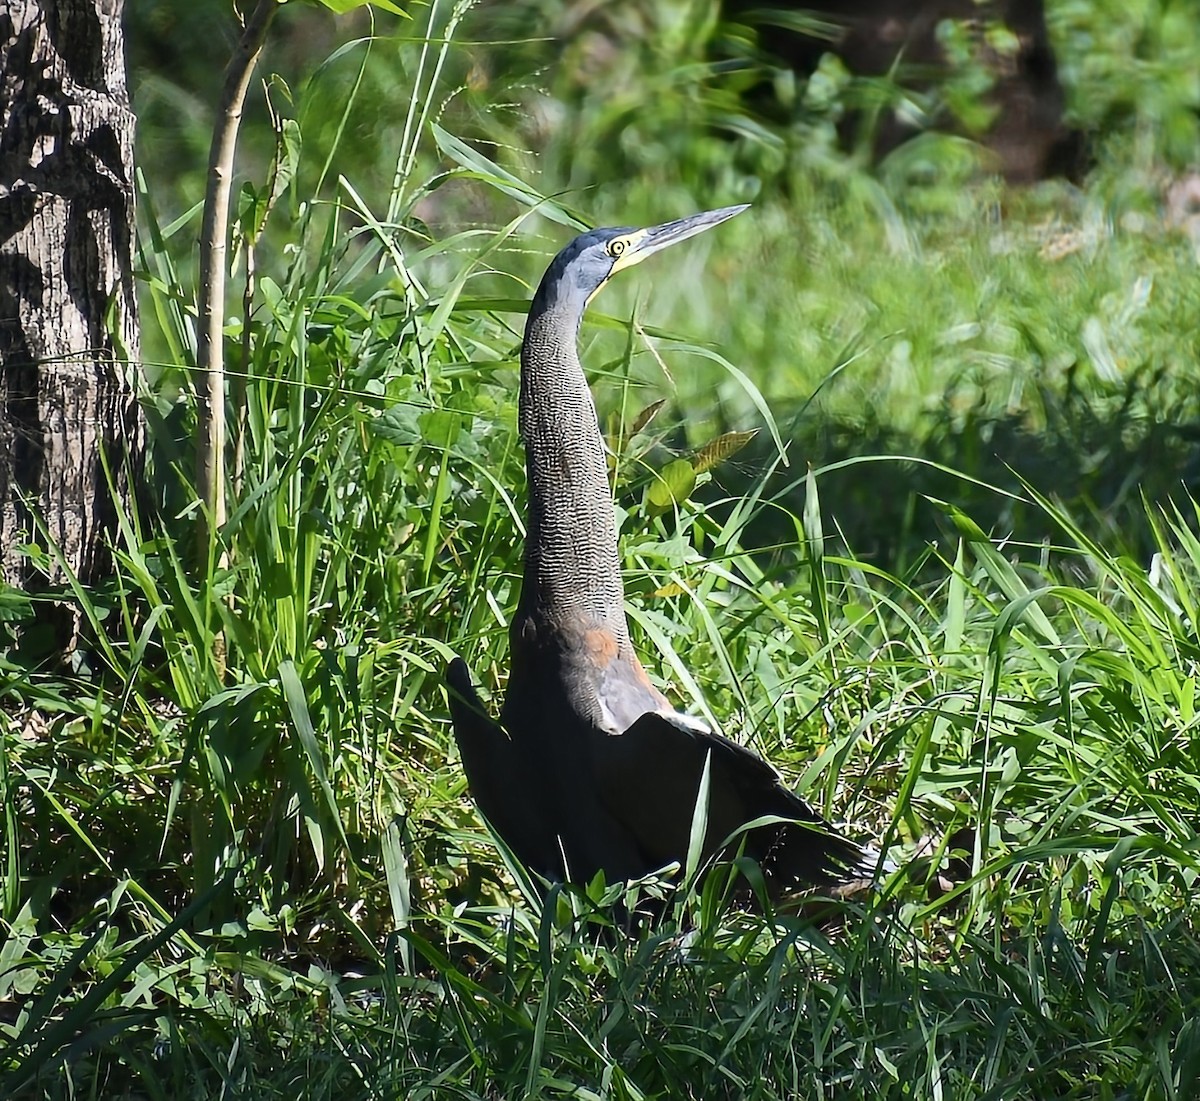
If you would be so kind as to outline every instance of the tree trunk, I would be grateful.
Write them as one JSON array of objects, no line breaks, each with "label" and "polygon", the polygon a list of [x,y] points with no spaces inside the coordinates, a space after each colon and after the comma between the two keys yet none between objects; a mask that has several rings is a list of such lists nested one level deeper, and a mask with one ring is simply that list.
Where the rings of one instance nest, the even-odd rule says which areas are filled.
[{"label": "tree trunk", "polygon": [[[31,562],[18,551],[25,540],[46,545],[33,520],[40,517],[64,564],[87,583],[105,575],[111,566],[106,544],[121,502],[140,468],[142,433],[134,382],[139,354],[139,330],[132,268],[134,201],[132,168],[134,121],[127,94],[121,15],[124,0],[5,0],[0,16],[0,577],[20,586],[36,583]],[[48,580],[61,582],[64,570],[55,564]]]}]

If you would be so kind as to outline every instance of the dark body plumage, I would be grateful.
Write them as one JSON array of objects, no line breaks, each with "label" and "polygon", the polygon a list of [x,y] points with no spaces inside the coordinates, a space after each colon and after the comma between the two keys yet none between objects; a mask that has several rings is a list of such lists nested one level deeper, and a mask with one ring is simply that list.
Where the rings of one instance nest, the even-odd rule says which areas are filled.
[{"label": "dark body plumage", "polygon": [[709,730],[702,721],[676,712],[649,680],[630,644],[605,455],[593,402],[575,348],[586,303],[614,272],[741,211],[740,207],[706,213],[647,230],[605,229],[580,236],[563,249],[548,268],[531,305],[521,356],[520,427],[528,461],[529,507],[522,593],[510,633],[512,667],[499,724],[486,715],[461,658],[447,670],[451,713],[470,789],[481,811],[524,864],[550,878],[588,881],[601,869],[610,881],[637,877],[686,858],[696,801],[706,761],[710,769],[705,856],[712,855],[735,830],[762,816],[778,816],[789,821],[756,827],[736,843],[759,862],[772,895],[807,885],[827,885],[863,871],[864,851],[833,832],[808,805],[783,786],[776,771],[756,753]]}]

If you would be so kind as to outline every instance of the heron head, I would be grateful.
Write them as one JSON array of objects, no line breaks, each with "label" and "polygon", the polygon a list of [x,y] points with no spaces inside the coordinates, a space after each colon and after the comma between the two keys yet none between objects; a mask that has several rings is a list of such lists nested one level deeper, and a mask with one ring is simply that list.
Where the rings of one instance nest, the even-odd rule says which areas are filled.
[{"label": "heron head", "polygon": [[699,213],[660,225],[642,229],[627,227],[597,229],[578,236],[562,249],[547,269],[535,299],[535,305],[545,309],[566,306],[578,309],[579,314],[613,275],[640,262],[654,253],[701,233],[747,209],[748,203]]}]

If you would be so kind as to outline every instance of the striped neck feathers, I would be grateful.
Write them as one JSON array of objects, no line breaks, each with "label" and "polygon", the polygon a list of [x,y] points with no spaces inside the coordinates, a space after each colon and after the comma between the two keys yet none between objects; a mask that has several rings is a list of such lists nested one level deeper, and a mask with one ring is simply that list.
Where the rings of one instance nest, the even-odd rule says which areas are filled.
[{"label": "striped neck feathers", "polygon": [[562,303],[542,304],[537,296],[527,324],[521,356],[519,422],[526,453],[529,507],[524,577],[520,607],[521,616],[543,622],[607,627],[623,643],[627,636],[614,516],[605,453],[594,404],[578,356],[576,344],[582,310]]}]

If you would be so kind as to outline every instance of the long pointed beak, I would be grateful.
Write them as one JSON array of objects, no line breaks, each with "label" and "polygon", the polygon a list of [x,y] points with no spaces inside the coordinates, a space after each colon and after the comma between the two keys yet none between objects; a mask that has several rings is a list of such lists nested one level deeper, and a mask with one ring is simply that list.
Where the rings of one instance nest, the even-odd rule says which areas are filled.
[{"label": "long pointed beak", "polygon": [[651,227],[630,235],[632,239],[628,248],[613,264],[612,274],[639,263],[654,253],[695,236],[735,216],[748,208],[749,204],[741,204],[695,214],[657,226]]}]

